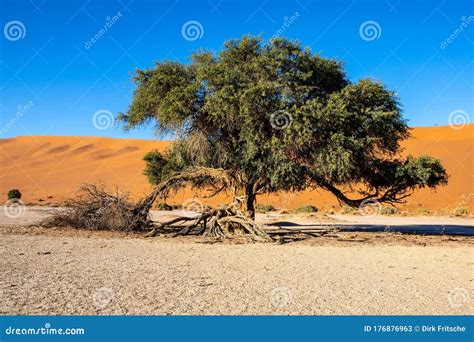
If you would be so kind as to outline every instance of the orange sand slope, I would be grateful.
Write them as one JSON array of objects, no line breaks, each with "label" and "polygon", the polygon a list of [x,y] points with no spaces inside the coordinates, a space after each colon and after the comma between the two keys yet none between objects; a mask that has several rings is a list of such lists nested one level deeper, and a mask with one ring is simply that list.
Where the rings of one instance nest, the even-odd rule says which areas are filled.
[{"label": "orange sand slope", "polygon": [[[121,139],[86,137],[66,137],[33,136],[8,139],[0,139],[0,196],[5,198],[9,189],[16,188],[21,190],[24,202],[43,203],[53,203],[73,196],[81,183],[102,181],[108,185],[118,185],[120,188],[131,192],[132,197],[137,198],[149,192],[151,188],[142,172],[144,167],[143,156],[146,152],[155,149],[163,151],[169,147],[172,142],[131,139]],[[448,186],[442,187],[435,192],[427,190],[419,191],[409,198],[404,208],[438,210],[443,209],[450,210],[459,206],[465,206],[472,213],[474,208],[473,163],[474,139],[474,123],[459,130],[447,127],[413,128],[413,138],[405,142],[406,154],[418,155],[428,154],[441,159],[450,176]],[[323,191],[307,191],[297,194],[284,194],[259,197],[259,203],[268,203],[280,208],[292,209],[303,204],[312,204],[318,207],[328,208],[338,203],[331,195]],[[174,198],[169,202],[178,202],[193,196],[188,190]]]}]

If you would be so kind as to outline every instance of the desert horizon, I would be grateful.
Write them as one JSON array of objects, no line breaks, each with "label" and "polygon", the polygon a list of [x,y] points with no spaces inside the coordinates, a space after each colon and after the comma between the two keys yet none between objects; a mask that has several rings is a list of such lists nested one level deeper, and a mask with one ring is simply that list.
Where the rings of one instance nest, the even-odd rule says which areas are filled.
[{"label": "desert horizon", "polygon": [[[163,153],[171,147],[173,140],[157,140],[78,136],[20,136],[12,138],[1,138],[0,143],[4,153],[0,157],[0,163],[10,165],[3,170],[4,189],[0,195],[6,196],[6,189],[17,188],[22,191],[24,203],[44,205],[60,203],[73,196],[82,183],[103,183],[109,187],[118,187],[121,191],[130,192],[131,197],[136,200],[147,195],[152,188],[143,172],[145,165],[143,158],[145,153],[155,149]],[[418,127],[411,127],[412,138],[403,142],[403,155],[411,155],[431,154],[442,161],[449,174],[448,184],[434,190],[426,189],[416,190],[413,195],[407,198],[406,203],[395,206],[409,215],[424,214],[451,215],[457,207],[465,207],[470,213],[474,213],[474,184],[468,181],[471,177],[469,173],[474,163],[474,153],[469,153],[474,147],[474,124],[470,124],[458,131],[450,126]],[[304,205],[313,205],[322,210],[328,211],[340,209],[340,205],[333,195],[322,189],[308,190],[290,194],[290,201],[285,193],[257,196],[258,203],[272,205],[279,210],[292,210]],[[168,201],[172,204],[178,204],[191,197],[199,198],[199,193],[195,194],[188,190],[171,195]],[[202,199],[205,204],[216,205],[227,199],[223,195],[210,199]],[[24,176],[27,168],[29,176]]]}]

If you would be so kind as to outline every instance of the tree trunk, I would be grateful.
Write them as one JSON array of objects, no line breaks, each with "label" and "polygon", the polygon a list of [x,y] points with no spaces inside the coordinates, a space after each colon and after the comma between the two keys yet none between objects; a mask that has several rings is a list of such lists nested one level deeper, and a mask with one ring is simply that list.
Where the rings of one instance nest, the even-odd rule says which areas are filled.
[{"label": "tree trunk", "polygon": [[255,202],[256,196],[253,190],[254,185],[250,183],[251,184],[247,184],[246,189],[246,207],[247,215],[250,219],[255,220]]}]

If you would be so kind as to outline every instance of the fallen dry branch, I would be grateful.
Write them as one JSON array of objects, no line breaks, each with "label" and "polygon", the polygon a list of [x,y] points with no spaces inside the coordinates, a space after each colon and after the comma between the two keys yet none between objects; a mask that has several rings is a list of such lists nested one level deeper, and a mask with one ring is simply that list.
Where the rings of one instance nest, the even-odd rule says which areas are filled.
[{"label": "fallen dry branch", "polygon": [[123,193],[117,190],[113,193],[107,192],[104,185],[88,184],[84,184],[79,190],[77,198],[68,201],[65,208],[55,210],[51,215],[41,222],[41,226],[52,227],[57,227],[66,226],[83,229],[100,230],[127,231],[144,231],[149,229],[152,223],[148,218],[148,215],[144,216],[135,214],[135,206],[129,199],[127,193]]}]

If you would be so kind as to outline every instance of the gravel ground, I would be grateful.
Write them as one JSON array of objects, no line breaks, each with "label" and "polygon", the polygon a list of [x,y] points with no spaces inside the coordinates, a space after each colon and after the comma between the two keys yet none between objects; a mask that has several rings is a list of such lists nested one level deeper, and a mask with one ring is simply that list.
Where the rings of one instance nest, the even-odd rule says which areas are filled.
[{"label": "gravel ground", "polygon": [[193,238],[171,239],[167,238],[145,239],[141,237],[109,233],[50,230],[33,231],[22,228],[0,229],[0,268],[2,275],[0,282],[0,314],[141,314],[164,315],[306,314],[317,315],[350,314],[401,314],[474,314],[472,303],[474,283],[472,238],[454,241],[449,236],[410,241],[406,238],[374,243],[352,237],[352,242],[330,242],[318,239],[281,245],[273,244],[231,244]]}]

